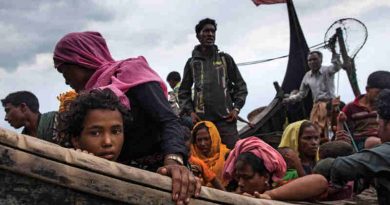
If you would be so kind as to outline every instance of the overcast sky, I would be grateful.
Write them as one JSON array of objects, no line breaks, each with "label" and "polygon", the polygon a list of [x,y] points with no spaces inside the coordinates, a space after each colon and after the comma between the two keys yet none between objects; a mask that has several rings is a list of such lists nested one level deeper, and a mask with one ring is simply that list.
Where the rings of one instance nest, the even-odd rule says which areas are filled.
[{"label": "overcast sky", "polygon": [[[249,0],[155,0],[151,1],[137,0],[94,1],[90,0],[38,0],[34,1],[16,0],[0,0],[0,99],[4,98],[8,93],[21,90],[29,90],[36,94],[40,101],[42,112],[58,110],[57,95],[70,89],[64,82],[62,76],[53,68],[52,53],[56,42],[68,32],[83,31],[99,31],[106,38],[110,50],[115,59],[120,59],[142,55],[146,57],[149,63],[160,75],[164,80],[169,72],[175,70],[182,73],[185,63],[190,56],[193,48],[197,43],[194,27],[200,19],[207,17],[216,19],[218,26],[216,42],[220,49],[232,55],[236,62],[242,62],[270,58],[288,54],[289,46],[289,28],[286,4],[264,5],[257,7]],[[376,70],[390,70],[388,62],[390,27],[390,0],[295,0],[294,3],[308,46],[323,42],[326,30],[336,20],[347,17],[356,18],[363,22],[368,28],[368,39],[366,45],[358,54],[355,60],[360,87],[363,93],[367,75]],[[240,67],[240,71],[247,83],[249,93],[246,104],[241,113],[243,117],[256,107],[267,105],[275,95],[272,81],[282,82],[288,59],[283,59],[266,63]],[[353,100],[353,95],[344,71],[335,77],[339,84],[338,93],[345,102]],[[9,128],[8,123],[4,121],[4,110],[0,109],[0,126]],[[330,64],[329,51],[323,50],[325,55],[324,64]]]}]

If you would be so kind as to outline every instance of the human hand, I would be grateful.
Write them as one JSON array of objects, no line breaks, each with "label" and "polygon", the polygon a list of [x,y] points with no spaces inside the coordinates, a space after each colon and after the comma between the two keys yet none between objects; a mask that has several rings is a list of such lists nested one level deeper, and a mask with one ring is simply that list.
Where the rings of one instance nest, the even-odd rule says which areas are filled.
[{"label": "human hand", "polygon": [[243,193],[242,194],[242,195],[250,197],[258,198],[263,199],[267,199],[271,200],[272,199],[269,195],[264,193],[262,194],[258,193],[260,192],[255,191],[253,195],[250,194],[245,192]]},{"label": "human hand", "polygon": [[195,124],[200,121],[201,121],[201,120],[198,115],[194,112],[191,112],[190,117],[191,115],[192,123]]},{"label": "human hand", "polygon": [[172,179],[172,200],[176,202],[177,205],[188,204],[190,200],[191,196],[195,194],[195,197],[199,196],[201,188],[201,183],[185,166],[181,165],[166,165],[157,169],[157,173],[167,176],[170,176]]},{"label": "human hand", "polygon": [[290,162],[292,166],[296,169],[300,166],[302,166],[301,163],[301,161],[299,157],[298,153],[297,153],[294,151],[290,149],[289,148],[283,156],[286,160],[286,161]]},{"label": "human hand", "polygon": [[344,112],[340,111],[339,115],[337,117],[337,121],[341,123],[342,123],[346,122],[347,118],[347,117]]},{"label": "human hand", "polygon": [[349,136],[349,134],[344,130],[338,130],[337,132],[336,130],[336,135],[335,140],[345,141],[346,142],[350,144],[352,144],[351,139]]},{"label": "human hand", "polygon": [[231,110],[229,114],[226,116],[224,116],[224,119],[228,122],[232,122],[237,121],[238,117],[238,111],[234,109],[232,110]]},{"label": "human hand", "polygon": [[261,194],[256,191],[255,191],[253,196],[256,198],[258,198],[272,200],[271,196],[269,195],[265,192],[262,194]]},{"label": "human hand", "polygon": [[86,151],[88,150],[83,150],[74,148],[73,150],[77,151],[75,152],[80,152],[92,155],[94,156],[94,154],[90,152]]}]

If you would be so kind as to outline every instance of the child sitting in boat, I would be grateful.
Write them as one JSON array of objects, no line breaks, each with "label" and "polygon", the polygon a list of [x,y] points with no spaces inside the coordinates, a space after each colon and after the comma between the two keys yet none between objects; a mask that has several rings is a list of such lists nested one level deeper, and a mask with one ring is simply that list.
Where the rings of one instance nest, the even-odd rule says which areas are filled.
[{"label": "child sitting in boat", "polygon": [[63,114],[61,118],[60,128],[62,133],[69,138],[73,147],[78,150],[90,153],[97,156],[113,161],[117,160],[121,152],[125,136],[124,130],[126,125],[130,118],[129,112],[120,102],[118,98],[111,90],[107,89],[101,90],[98,89],[82,94],[71,103],[68,111]]}]

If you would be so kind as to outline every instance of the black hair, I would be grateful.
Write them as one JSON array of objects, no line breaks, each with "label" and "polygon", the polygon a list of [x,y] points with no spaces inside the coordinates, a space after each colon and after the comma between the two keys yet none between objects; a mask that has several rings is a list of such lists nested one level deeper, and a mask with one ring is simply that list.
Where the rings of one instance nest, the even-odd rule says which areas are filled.
[{"label": "black hair", "polygon": [[122,105],[118,97],[108,88],[103,90],[97,89],[84,93],[80,94],[70,105],[68,111],[61,113],[60,117],[59,130],[61,134],[64,134],[65,139],[69,140],[73,137],[79,137],[83,129],[83,123],[88,112],[88,111],[96,109],[101,109],[118,110],[122,115],[124,125],[124,133],[126,136],[126,128],[131,120],[130,114],[128,109]]},{"label": "black hair", "polygon": [[304,121],[301,125],[299,129],[299,133],[298,137],[300,138],[302,136],[304,129],[309,128],[307,127],[312,127],[316,128],[314,124],[312,122],[308,121]]},{"label": "black hair", "polygon": [[319,151],[320,157],[321,159],[330,158],[335,158],[344,156],[348,156],[354,153],[353,147],[348,143],[343,141],[330,141],[332,142],[327,142],[323,144],[319,147]]},{"label": "black hair", "polygon": [[206,18],[201,20],[200,20],[198,24],[197,24],[195,28],[196,34],[199,34],[201,30],[202,30],[205,25],[210,24],[214,26],[216,31],[217,29],[217,25],[215,20],[214,19]]},{"label": "black hair", "polygon": [[367,88],[373,88],[386,89],[390,89],[390,72],[388,71],[375,71],[368,76],[367,83]]},{"label": "black hair", "polygon": [[173,81],[180,82],[181,81],[181,77],[179,72],[175,71],[170,72],[167,76],[167,79],[166,79],[169,83],[169,81]]},{"label": "black hair", "polygon": [[261,176],[265,176],[268,174],[270,174],[268,170],[266,168],[263,160],[252,153],[250,152],[243,152],[245,153],[241,153],[238,157],[236,162],[241,161],[251,166],[253,171]]},{"label": "black hair", "polygon": [[196,136],[198,131],[202,129],[206,129],[208,132],[208,128],[204,122],[200,124],[195,127],[192,132],[192,143],[195,143],[196,141]]},{"label": "black hair", "polygon": [[310,51],[308,55],[315,54],[316,54],[322,59],[323,59],[323,55],[322,52],[321,52],[317,50],[313,51]]},{"label": "black hair", "polygon": [[9,103],[12,104],[14,106],[18,106],[22,104],[23,103],[25,103],[30,110],[34,113],[39,113],[39,103],[37,98],[32,92],[26,91],[20,91],[12,93],[11,93],[1,100],[3,106],[7,106],[5,105]]},{"label": "black hair", "polygon": [[380,93],[378,97],[377,104],[377,111],[380,118],[386,121],[389,121],[390,119],[390,89],[383,89]]},{"label": "black hair", "polygon": [[[265,175],[269,174],[269,184],[272,184],[272,176],[266,168],[262,159],[256,156],[252,153],[248,152],[243,152],[245,153],[241,153],[238,157],[236,163],[239,161],[243,162],[244,164],[248,164],[252,169],[255,173],[257,173],[261,176],[267,176]],[[235,192],[238,187],[238,182],[236,179],[232,179],[234,180],[229,181],[228,185],[226,186],[226,190],[230,192]]]}]

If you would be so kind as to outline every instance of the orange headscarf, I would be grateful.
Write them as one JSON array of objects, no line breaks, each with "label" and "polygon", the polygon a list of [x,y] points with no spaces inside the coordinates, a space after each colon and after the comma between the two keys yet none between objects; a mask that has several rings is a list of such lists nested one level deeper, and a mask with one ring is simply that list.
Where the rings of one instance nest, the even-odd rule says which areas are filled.
[{"label": "orange headscarf", "polygon": [[202,124],[204,124],[208,129],[209,134],[211,139],[211,146],[210,155],[205,157],[197,147],[194,142],[191,145],[191,155],[203,160],[216,175],[218,180],[219,179],[222,183],[223,182],[222,177],[222,172],[224,167],[225,161],[225,155],[230,151],[226,146],[225,144],[222,144],[220,136],[218,131],[216,127],[212,122],[208,121],[202,121],[197,123],[194,127],[194,129],[198,126]]}]

